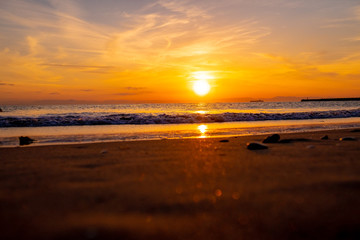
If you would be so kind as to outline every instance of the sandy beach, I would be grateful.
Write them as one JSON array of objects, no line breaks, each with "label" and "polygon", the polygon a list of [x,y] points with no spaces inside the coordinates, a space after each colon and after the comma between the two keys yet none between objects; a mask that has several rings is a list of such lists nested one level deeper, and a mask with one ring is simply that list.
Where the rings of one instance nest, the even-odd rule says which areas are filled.
[{"label": "sandy beach", "polygon": [[[253,151],[246,148],[246,142],[261,141],[267,136],[257,136],[124,142],[9,148],[0,148],[0,239],[7,239],[215,239],[360,239],[360,132],[349,129],[321,132],[282,134],[281,139],[298,139],[289,143],[278,143],[266,144],[270,149]],[[344,137],[354,137],[356,141],[339,141]],[[320,140],[324,135],[328,135],[329,140]]]}]

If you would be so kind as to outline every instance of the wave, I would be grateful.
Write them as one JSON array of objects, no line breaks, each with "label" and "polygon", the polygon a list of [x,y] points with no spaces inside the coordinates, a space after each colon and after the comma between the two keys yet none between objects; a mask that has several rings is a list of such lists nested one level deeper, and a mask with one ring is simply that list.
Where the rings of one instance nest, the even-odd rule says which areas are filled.
[{"label": "wave", "polygon": [[294,120],[317,119],[342,118],[360,117],[360,107],[359,109],[347,110],[325,111],[298,112],[286,113],[233,113],[229,112],[216,114],[202,114],[198,113],[178,114],[147,114],[143,113],[125,114],[114,114],[97,116],[85,114],[57,115],[50,115],[35,117],[0,117],[0,127],[30,127],[53,126],[71,126],[94,125],[112,125],[135,124],[139,125],[148,124],[170,124],[193,123],[233,122],[240,121],[254,121],[277,120]]}]

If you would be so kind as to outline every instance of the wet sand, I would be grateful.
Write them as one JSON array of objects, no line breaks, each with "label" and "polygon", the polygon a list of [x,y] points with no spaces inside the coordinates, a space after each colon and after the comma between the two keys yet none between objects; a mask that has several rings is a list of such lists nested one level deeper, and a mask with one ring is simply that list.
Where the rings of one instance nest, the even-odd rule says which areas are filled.
[{"label": "wet sand", "polygon": [[[291,134],[282,134],[280,138],[304,138],[309,140],[268,144],[269,149],[252,151],[245,148],[247,142],[263,140],[266,136],[250,136],[233,138],[190,139],[87,144],[33,147],[0,148],[0,239],[215,239],[360,239],[360,133],[349,130]],[[340,137],[352,136],[358,141],[339,141]],[[327,141],[319,139],[326,134],[330,137]],[[223,139],[230,142],[219,142]]]}]

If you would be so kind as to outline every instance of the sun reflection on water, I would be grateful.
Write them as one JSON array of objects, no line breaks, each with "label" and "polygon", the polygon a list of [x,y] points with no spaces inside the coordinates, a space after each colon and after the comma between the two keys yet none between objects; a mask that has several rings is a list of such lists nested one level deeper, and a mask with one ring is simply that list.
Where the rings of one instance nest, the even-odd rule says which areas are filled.
[{"label": "sun reflection on water", "polygon": [[205,138],[207,137],[206,134],[208,128],[207,125],[203,125],[205,124],[201,125],[200,125],[197,127],[201,134],[199,137],[200,138]]},{"label": "sun reflection on water", "polygon": [[208,111],[199,110],[197,111],[195,111],[195,113],[202,114],[206,114],[207,112]]}]

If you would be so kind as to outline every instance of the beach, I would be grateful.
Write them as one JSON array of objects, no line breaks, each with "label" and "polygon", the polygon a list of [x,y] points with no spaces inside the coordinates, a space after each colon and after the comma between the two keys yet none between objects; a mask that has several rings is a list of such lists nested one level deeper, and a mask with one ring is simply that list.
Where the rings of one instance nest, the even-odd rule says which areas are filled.
[{"label": "beach", "polygon": [[[281,134],[281,139],[293,139],[287,143],[266,143],[269,148],[264,150],[247,150],[247,142],[261,142],[266,136],[261,135],[215,138],[173,139],[142,141],[24,147],[0,148],[0,239],[360,239],[359,205],[360,187],[360,132],[351,129],[314,132]],[[352,137],[354,141],[339,141],[345,137]],[[320,139],[326,135],[330,138],[326,140]]]}]

